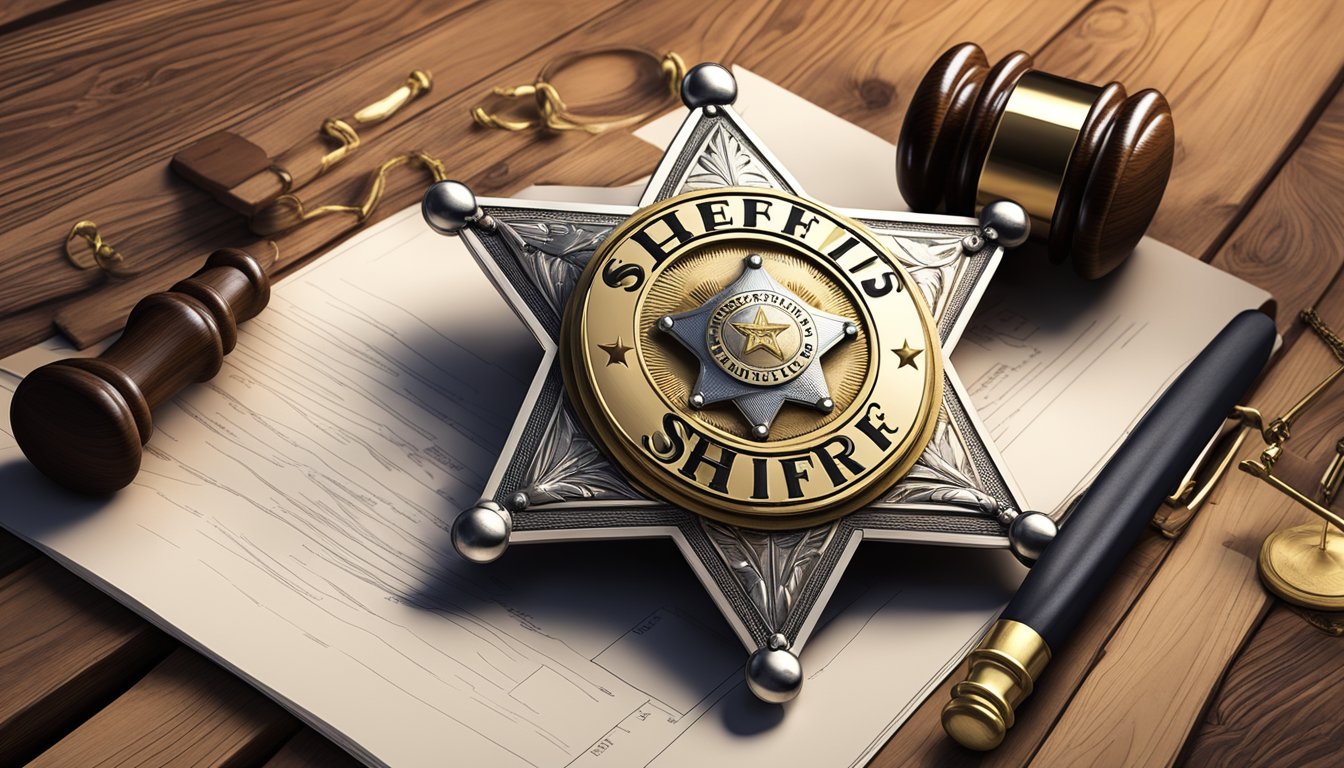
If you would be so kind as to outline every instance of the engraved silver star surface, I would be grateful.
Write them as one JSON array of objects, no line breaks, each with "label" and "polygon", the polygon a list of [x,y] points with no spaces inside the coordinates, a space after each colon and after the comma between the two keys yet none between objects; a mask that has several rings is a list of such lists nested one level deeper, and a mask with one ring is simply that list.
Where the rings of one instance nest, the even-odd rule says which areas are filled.
[{"label": "engraved silver star surface", "polygon": [[[699,359],[700,369],[691,396],[691,407],[699,408],[730,400],[737,406],[751,427],[761,429],[760,438],[767,438],[769,428],[784,402],[788,401],[825,411],[832,409],[829,389],[821,367],[822,357],[841,341],[854,335],[856,327],[851,320],[821,311],[808,305],[799,297],[772,277],[757,255],[745,261],[741,275],[716,295],[696,309],[663,318],[657,326],[692,352]],[[801,309],[806,325],[801,332],[804,342],[814,346],[801,370],[790,373],[783,383],[748,383],[729,375],[713,357],[707,338],[711,332],[710,317],[727,301],[735,297],[754,294],[782,297]],[[731,329],[737,324],[725,323],[721,333],[742,333]],[[763,315],[765,310],[756,303],[748,303],[744,309],[755,309]]]},{"label": "engraved silver star surface", "polygon": [[[749,651],[781,643],[797,654],[806,642],[858,543],[865,539],[975,546],[1007,546],[1005,521],[1019,507],[1019,496],[972,410],[951,362],[944,359],[944,398],[933,436],[912,470],[878,500],[835,521],[801,530],[765,531],[719,523],[644,495],[584,432],[564,394],[557,350],[563,308],[582,270],[606,236],[641,207],[690,191],[733,186],[771,187],[806,198],[801,187],[728,105],[692,108],[635,206],[485,199],[478,201],[496,228],[468,227],[460,233],[472,254],[538,341],[543,360],[482,498],[508,509],[512,523],[509,543],[662,537],[673,540]],[[953,349],[1003,252],[997,244],[981,239],[977,221],[963,217],[842,209],[838,212],[864,225],[904,265],[934,318],[944,355]],[[920,351],[897,339],[914,365]],[[723,394],[737,401],[735,390]]]}]

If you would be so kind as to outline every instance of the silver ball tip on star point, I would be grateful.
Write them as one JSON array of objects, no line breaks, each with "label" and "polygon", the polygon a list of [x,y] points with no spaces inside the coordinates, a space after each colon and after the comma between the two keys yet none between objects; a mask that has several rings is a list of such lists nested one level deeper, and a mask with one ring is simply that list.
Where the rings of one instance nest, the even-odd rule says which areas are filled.
[{"label": "silver ball tip on star point", "polygon": [[682,80],[681,95],[684,104],[690,109],[703,108],[712,115],[713,108],[733,104],[737,96],[737,86],[735,78],[729,70],[718,63],[704,62],[691,68]]},{"label": "silver ball tip on star point", "polygon": [[767,703],[782,704],[796,697],[801,690],[803,683],[802,667],[798,656],[791,652],[789,643],[783,635],[775,634],[767,642],[766,647],[759,648],[751,654],[745,668],[746,680],[750,691],[759,699]]},{"label": "silver ball tip on star point", "polygon": [[986,239],[996,242],[1004,248],[1015,248],[1025,243],[1030,234],[1031,222],[1023,206],[1011,200],[996,200],[983,207],[979,215],[980,231]]},{"label": "silver ball tip on star point", "polygon": [[454,548],[465,559],[478,563],[487,563],[498,559],[508,547],[512,526],[512,516],[505,508],[492,501],[483,501],[459,514],[452,525],[451,538]]},{"label": "silver ball tip on star point", "polygon": [[468,226],[478,225],[488,230],[493,229],[493,222],[482,210],[472,190],[460,181],[446,180],[435,183],[427,190],[422,202],[422,213],[428,225],[438,233],[451,236],[459,234],[462,229]]},{"label": "silver ball tip on star point", "polygon": [[1030,511],[1016,514],[1008,524],[1007,534],[1011,550],[1016,558],[1025,565],[1030,567],[1042,556],[1050,543],[1058,533],[1058,527],[1055,521],[1044,513]]}]

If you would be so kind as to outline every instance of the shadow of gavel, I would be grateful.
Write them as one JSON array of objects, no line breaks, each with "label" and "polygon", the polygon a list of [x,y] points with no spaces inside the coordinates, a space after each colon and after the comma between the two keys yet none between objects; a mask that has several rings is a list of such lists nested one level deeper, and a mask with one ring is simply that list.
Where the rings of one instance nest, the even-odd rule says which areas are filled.
[{"label": "shadow of gavel", "polygon": [[122,335],[97,358],[70,358],[45,365],[26,376],[15,391],[10,412],[13,434],[27,458],[44,474],[72,491],[104,496],[125,487],[134,479],[141,465],[142,448],[153,432],[152,410],[191,383],[208,380],[219,372],[224,357],[236,347],[239,323],[257,316],[270,299],[270,281],[258,260],[240,249],[222,249],[211,254],[203,268],[168,291],[147,296],[134,306]]}]

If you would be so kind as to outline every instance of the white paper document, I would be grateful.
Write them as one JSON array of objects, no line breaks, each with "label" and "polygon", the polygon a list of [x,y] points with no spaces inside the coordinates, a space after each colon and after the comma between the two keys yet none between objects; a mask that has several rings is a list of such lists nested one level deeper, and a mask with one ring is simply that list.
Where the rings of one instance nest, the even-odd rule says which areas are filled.
[{"label": "white paper document", "polygon": [[[869,759],[994,619],[1024,573],[1007,552],[874,543],[862,544],[801,657],[807,677],[801,697],[785,706],[760,704],[746,690],[741,669],[747,655],[670,541],[656,540],[515,546],[490,566],[467,564],[453,553],[448,532],[456,512],[475,502],[510,428],[539,355],[538,347],[457,241],[431,233],[416,206],[366,230],[275,288],[269,308],[245,325],[220,374],[155,410],[154,429],[137,482],[109,500],[86,500],[62,492],[25,462],[5,424],[0,437],[0,524],[250,682],[369,764],[504,766],[855,766]],[[1238,308],[1258,305],[1264,295],[1189,258],[1147,243],[1117,278],[1086,285],[1063,269],[1008,271],[997,278],[957,351],[955,363],[1029,501],[1045,510],[1067,499],[1163,386]],[[854,164],[853,147],[865,147],[866,165],[890,167],[890,145],[739,69],[743,110],[776,153],[823,202],[877,208],[893,205],[884,192],[845,171],[851,198],[827,199],[824,177]],[[7,412],[13,387],[33,367],[72,353],[53,342],[0,362],[0,408]],[[826,147],[844,147],[842,159],[803,161]],[[791,115],[787,130],[759,113]],[[801,141],[826,131],[824,146]]]}]

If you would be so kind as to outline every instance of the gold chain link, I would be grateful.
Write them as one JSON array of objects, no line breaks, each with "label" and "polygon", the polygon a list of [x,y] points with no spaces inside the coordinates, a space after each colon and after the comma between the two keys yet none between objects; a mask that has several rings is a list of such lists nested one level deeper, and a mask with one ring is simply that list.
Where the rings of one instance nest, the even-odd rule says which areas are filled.
[{"label": "gold chain link", "polygon": [[353,214],[358,223],[363,223],[374,211],[381,200],[386,188],[387,175],[392,170],[402,165],[418,166],[427,170],[435,183],[447,179],[446,169],[440,160],[422,151],[414,151],[395,156],[382,163],[370,176],[369,187],[363,202],[357,205],[341,204],[325,204],[309,209],[298,195],[292,193],[281,195],[269,206],[251,219],[251,230],[258,235],[271,235],[287,230],[317,218],[333,214]]},{"label": "gold chain link", "polygon": [[475,122],[482,127],[516,132],[536,127],[551,131],[581,130],[593,134],[636,124],[656,114],[662,107],[665,98],[652,108],[638,113],[621,116],[590,117],[574,113],[565,102],[552,82],[556,74],[584,59],[600,55],[619,54],[631,55],[654,62],[672,97],[677,95],[687,68],[681,56],[670,51],[660,56],[644,49],[629,47],[606,47],[575,52],[558,57],[545,65],[533,83],[510,87],[496,87],[491,90],[494,95],[506,98],[535,98],[539,120],[516,120],[488,111],[483,104],[474,107],[471,113]]},{"label": "gold chain link", "polygon": [[1319,316],[1314,308],[1308,308],[1300,311],[1300,317],[1332,351],[1335,356],[1340,362],[1344,364],[1344,342]]}]

